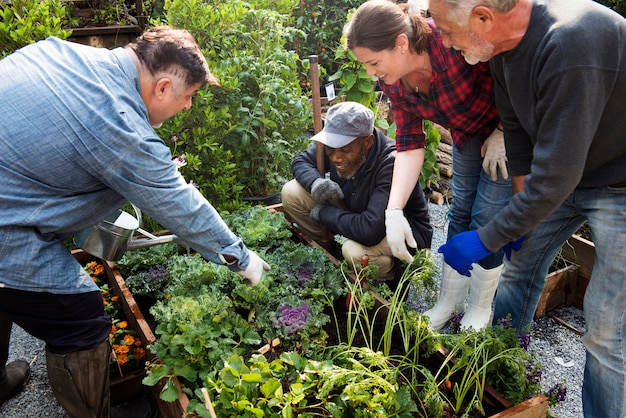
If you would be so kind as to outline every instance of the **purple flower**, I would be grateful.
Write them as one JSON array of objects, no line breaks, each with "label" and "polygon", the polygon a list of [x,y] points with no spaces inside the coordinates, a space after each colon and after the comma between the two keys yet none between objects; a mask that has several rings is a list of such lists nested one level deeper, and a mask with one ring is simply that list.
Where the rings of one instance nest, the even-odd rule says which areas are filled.
[{"label": "purple flower", "polygon": [[528,379],[531,383],[536,385],[540,383],[542,378],[542,372],[540,368],[536,367],[534,361],[530,360],[527,365],[527,377]]},{"label": "purple flower", "polygon": [[530,344],[531,335],[529,334],[523,334],[518,335],[520,343],[520,346],[523,350],[528,351],[528,348]]},{"label": "purple flower", "polygon": [[284,330],[285,334],[290,335],[300,330],[312,318],[307,303],[303,303],[298,307],[292,307],[284,304],[280,306],[276,315],[274,318],[274,323],[276,327]]},{"label": "purple flower", "polygon": [[551,406],[566,399],[567,389],[561,383],[557,383],[549,389],[546,395],[550,401]]}]

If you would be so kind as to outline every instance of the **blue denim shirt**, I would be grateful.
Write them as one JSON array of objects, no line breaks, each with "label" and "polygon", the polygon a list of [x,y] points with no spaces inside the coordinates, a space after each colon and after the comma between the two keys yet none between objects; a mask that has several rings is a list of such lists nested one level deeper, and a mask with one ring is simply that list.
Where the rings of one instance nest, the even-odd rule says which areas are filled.
[{"label": "blue denim shirt", "polygon": [[220,254],[234,256],[239,261],[230,268],[235,271],[247,268],[250,256],[243,242],[233,234],[213,207],[194,187],[187,184],[177,170],[168,147],[158,136],[150,125],[147,110],[141,98],[138,73],[127,52],[121,48],[113,50],[90,47],[50,38],[18,50],[0,62],[0,113],[3,117],[0,134],[0,287],[65,294],[97,290],[95,284],[83,271],[63,244],[63,240],[86,227],[97,223],[129,201],[177,235],[207,260],[222,264]]}]

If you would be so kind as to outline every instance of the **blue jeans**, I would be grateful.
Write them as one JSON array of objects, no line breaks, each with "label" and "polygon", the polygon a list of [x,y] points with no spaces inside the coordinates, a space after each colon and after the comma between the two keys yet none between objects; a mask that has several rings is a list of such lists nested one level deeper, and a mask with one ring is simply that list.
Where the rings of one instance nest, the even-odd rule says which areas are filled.
[{"label": "blue jeans", "polygon": [[577,188],[558,209],[528,234],[520,251],[514,251],[510,261],[505,261],[495,300],[494,322],[510,313],[518,331],[522,333],[531,322],[543,289],[550,265],[564,243],[587,220],[591,231],[591,238],[595,245],[595,260],[591,278],[584,297],[584,312],[587,330],[582,340],[586,348],[586,360],[583,387],[583,406],[585,418],[626,417],[626,265],[623,260],[626,250],[626,187]]},{"label": "blue jeans", "polygon": [[[497,181],[492,181],[489,175],[483,170],[481,153],[482,137],[478,135],[471,138],[469,142],[462,148],[453,145],[452,203],[449,214],[448,238],[465,231],[477,229],[485,225],[505,206],[509,203],[512,195],[512,188],[510,180],[504,180],[499,172]],[[503,253],[501,250],[483,259],[479,263],[484,269],[492,269],[502,264]]]}]

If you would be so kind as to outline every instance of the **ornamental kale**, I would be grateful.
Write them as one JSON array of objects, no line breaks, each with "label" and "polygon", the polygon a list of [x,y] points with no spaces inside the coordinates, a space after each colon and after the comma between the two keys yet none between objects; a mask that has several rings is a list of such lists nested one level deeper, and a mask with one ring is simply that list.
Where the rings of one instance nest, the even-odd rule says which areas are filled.
[{"label": "ornamental kale", "polygon": [[299,306],[294,307],[283,304],[279,307],[278,311],[271,317],[277,329],[282,329],[282,333],[289,335],[293,334],[297,332],[306,325],[306,323],[312,318],[307,303],[303,303]]},{"label": "ornamental kale", "polygon": [[169,274],[167,270],[167,263],[162,264],[157,264],[149,267],[147,271],[143,271],[136,274],[129,275],[125,280],[127,285],[134,295],[135,294],[150,296],[158,299],[163,297],[163,290],[169,277]]},{"label": "ornamental kale", "polygon": [[289,224],[285,219],[284,214],[277,212],[272,212],[262,207],[258,206],[242,211],[240,211],[224,216],[224,219],[234,233],[240,237],[247,246],[257,249],[262,248],[275,248],[280,244],[283,239],[292,237],[292,232]]}]

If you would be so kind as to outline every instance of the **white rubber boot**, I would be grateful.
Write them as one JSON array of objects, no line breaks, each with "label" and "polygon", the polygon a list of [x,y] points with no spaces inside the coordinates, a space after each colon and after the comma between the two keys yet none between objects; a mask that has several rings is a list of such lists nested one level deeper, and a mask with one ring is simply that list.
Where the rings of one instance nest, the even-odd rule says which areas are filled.
[{"label": "white rubber boot", "polygon": [[444,261],[443,266],[439,298],[434,307],[424,313],[430,320],[431,327],[435,330],[439,330],[453,317],[455,313],[461,313],[465,311],[465,302],[470,284],[470,279],[460,274]]},{"label": "white rubber boot", "polygon": [[479,330],[490,323],[492,312],[492,302],[496,291],[503,266],[501,265],[492,269],[486,270],[477,264],[473,264],[473,269],[469,271],[471,272],[469,295],[468,305],[465,314],[460,323],[462,329],[467,329],[471,327],[475,330]]}]

